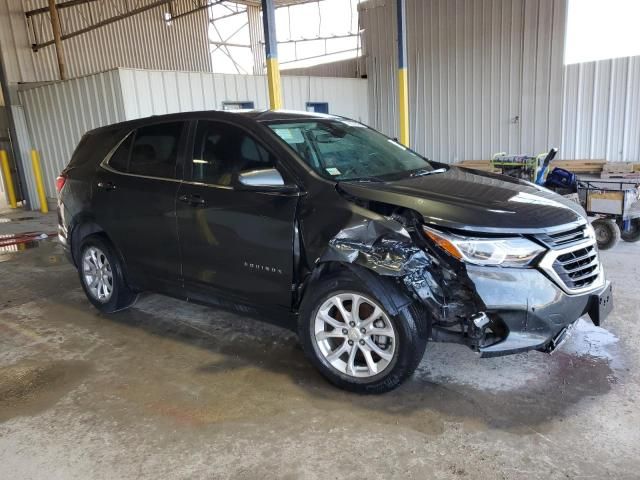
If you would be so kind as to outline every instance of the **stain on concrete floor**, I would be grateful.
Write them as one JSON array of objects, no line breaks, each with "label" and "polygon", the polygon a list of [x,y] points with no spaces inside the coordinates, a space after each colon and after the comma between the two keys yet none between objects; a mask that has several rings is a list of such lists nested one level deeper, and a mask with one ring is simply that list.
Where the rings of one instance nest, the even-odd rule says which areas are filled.
[{"label": "stain on concrete floor", "polygon": [[87,375],[91,367],[87,362],[77,361],[52,361],[48,362],[36,361],[23,361],[16,364],[0,368],[0,423],[20,415],[34,415],[52,406]]}]

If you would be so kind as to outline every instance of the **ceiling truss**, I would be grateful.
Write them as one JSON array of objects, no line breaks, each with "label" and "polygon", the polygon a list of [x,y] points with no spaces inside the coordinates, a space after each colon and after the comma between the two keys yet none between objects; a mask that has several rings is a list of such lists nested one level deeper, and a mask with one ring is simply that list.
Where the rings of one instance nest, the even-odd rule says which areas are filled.
[{"label": "ceiling truss", "polygon": [[[173,0],[67,0],[69,1],[56,3],[60,18],[61,28],[61,40],[69,39],[161,6],[166,5],[169,14],[164,20],[171,22],[226,1],[224,0],[190,0],[186,2],[177,2]],[[49,7],[42,7],[25,12],[31,38],[32,48],[36,52],[40,49],[54,44]],[[72,7],[74,11],[74,24],[70,25],[66,14]]]}]

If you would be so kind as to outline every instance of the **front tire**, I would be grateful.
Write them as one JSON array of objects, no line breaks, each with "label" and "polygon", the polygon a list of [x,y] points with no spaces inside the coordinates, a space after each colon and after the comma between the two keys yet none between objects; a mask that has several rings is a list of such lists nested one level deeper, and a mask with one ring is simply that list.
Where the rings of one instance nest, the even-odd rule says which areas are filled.
[{"label": "front tire", "polygon": [[108,240],[98,235],[93,235],[86,238],[81,245],[78,271],[83,289],[89,301],[99,310],[104,313],[111,313],[128,308],[135,303],[138,295],[129,288],[125,280],[121,260]]},{"label": "front tire", "polygon": [[600,250],[607,250],[616,246],[621,237],[620,227],[611,219],[601,218],[593,221],[592,223],[596,236],[597,245]]},{"label": "front tire", "polygon": [[318,281],[306,294],[300,309],[298,331],[303,350],[311,362],[327,380],[340,388],[357,393],[383,393],[394,389],[412,374],[423,357],[427,342],[427,329],[418,328],[419,320],[417,310],[409,306],[394,315],[390,314],[370,288],[347,273],[342,272]]}]

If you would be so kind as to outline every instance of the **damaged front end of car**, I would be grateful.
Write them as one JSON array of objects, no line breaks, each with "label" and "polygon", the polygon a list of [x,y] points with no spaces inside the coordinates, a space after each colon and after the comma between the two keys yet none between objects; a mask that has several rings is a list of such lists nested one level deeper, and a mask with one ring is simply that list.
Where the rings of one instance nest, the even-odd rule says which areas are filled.
[{"label": "damaged front end of car", "polygon": [[411,212],[406,211],[379,218],[356,218],[329,241],[329,247],[318,260],[319,265],[331,262],[358,266],[394,281],[403,288],[409,298],[419,305],[424,313],[425,328],[433,341],[452,342],[464,344],[477,351],[503,340],[507,334],[507,328],[496,318],[485,313],[486,307],[476,292],[473,284],[466,273],[464,264],[449,258],[422,233],[419,217]]},{"label": "damaged front end of car", "polygon": [[485,357],[506,355],[532,350],[551,352],[563,341],[574,322],[587,312],[594,318],[598,309],[597,303],[603,294],[610,294],[610,287],[602,275],[602,284],[594,284],[590,291],[579,294],[570,293],[537,267],[549,252],[542,244],[520,235],[476,235],[425,225],[423,216],[413,210],[371,203],[364,204],[365,210],[358,206],[345,226],[329,239],[327,248],[315,258],[314,270],[321,270],[323,265],[343,265],[395,283],[405,294],[408,301],[418,306],[423,313],[424,327],[432,341],[464,344]]}]

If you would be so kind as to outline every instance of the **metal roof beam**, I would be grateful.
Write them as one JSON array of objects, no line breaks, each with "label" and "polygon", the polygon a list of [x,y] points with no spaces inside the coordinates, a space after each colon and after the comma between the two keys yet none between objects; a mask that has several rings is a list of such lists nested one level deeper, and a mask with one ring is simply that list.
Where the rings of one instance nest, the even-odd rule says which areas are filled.
[{"label": "metal roof beam", "polygon": [[222,3],[227,0],[212,0],[210,1],[205,1],[204,4],[196,7],[191,10],[176,15],[172,15],[167,21],[172,21],[192,14],[199,11],[203,10]]},{"label": "metal roof beam", "polygon": [[[57,9],[61,9],[94,2],[100,0],[67,0],[69,1],[56,3],[55,6]],[[28,18],[32,16],[42,14],[49,13],[49,6],[45,6],[47,7],[42,7],[25,12],[25,16]]]},{"label": "metal roof beam", "polygon": [[[110,24],[136,15],[165,4],[171,3],[174,0],[157,0],[144,6],[133,9],[125,13],[108,18],[88,26],[72,32],[62,34],[60,37],[61,40],[66,40],[97,29]],[[32,45],[32,50],[37,51],[41,48],[46,47],[55,43],[54,39],[43,42],[37,42]],[[78,5],[91,2],[97,0],[76,0]]]}]

